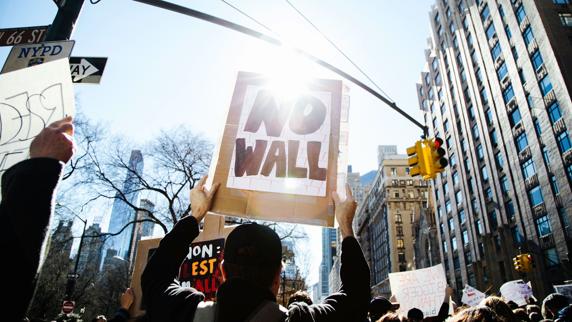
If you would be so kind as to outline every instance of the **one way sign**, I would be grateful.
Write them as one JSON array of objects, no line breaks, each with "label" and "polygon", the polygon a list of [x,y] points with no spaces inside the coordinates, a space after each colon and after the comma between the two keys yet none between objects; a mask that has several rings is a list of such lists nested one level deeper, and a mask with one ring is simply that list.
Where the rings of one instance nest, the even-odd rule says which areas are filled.
[{"label": "one way sign", "polygon": [[70,70],[73,83],[90,83],[99,84],[108,58],[100,57],[70,57]]}]

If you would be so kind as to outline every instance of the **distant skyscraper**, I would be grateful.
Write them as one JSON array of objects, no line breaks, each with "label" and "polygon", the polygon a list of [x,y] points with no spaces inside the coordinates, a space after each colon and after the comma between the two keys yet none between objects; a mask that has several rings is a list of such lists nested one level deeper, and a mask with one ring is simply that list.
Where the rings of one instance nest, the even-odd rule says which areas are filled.
[{"label": "distant skyscraper", "polygon": [[62,254],[66,254],[69,258],[71,255],[71,251],[73,242],[72,227],[73,221],[66,221],[60,220],[58,225],[51,238],[49,251],[52,251],[52,249]]},{"label": "distant skyscraper", "polygon": [[137,211],[136,219],[142,222],[135,223],[133,232],[132,237],[131,248],[129,261],[131,266],[135,263],[134,259],[135,259],[137,253],[138,243],[143,237],[148,237],[153,235],[154,223],[150,221],[141,221],[150,219],[149,212],[154,212],[154,204],[150,201],[146,199],[140,199],[140,208],[147,210],[148,211]]},{"label": "distant skyscraper", "polygon": [[[107,256],[107,250],[112,249],[116,251],[116,255],[126,260],[130,259],[131,244],[133,239],[134,225],[125,228],[127,223],[134,221],[136,215],[133,208],[119,198],[119,191],[113,204],[108,231],[113,234],[123,229],[120,234],[110,237],[106,242],[102,251],[104,258]],[[138,204],[138,194],[139,182],[134,174],[128,171],[123,187],[122,192],[130,203],[134,205]],[[143,168],[143,157],[141,151],[137,150],[132,150],[129,162],[129,168],[138,174],[142,176]]]},{"label": "distant skyscraper", "polygon": [[572,145],[568,128],[572,129],[572,31],[571,6],[569,0],[503,0],[445,1],[437,1],[430,13],[432,34],[426,56],[427,64],[417,88],[420,106],[431,135],[444,138],[450,164],[447,171],[434,180],[437,222],[441,253],[449,283],[460,292],[466,283],[482,290],[489,288],[496,289],[506,281],[521,278],[521,274],[514,270],[512,259],[521,250],[532,254],[535,263],[534,272],[527,274],[539,299],[551,291],[553,286],[571,278],[572,230],[570,214],[572,206]]},{"label": "distant skyscraper", "polygon": [[336,255],[337,239],[337,229],[331,228],[322,228],[322,261],[320,267],[319,281],[320,285],[320,292],[322,297],[329,295],[329,274],[332,268],[334,257]]},{"label": "distant skyscraper", "polygon": [[379,145],[378,148],[378,166],[380,166],[383,161],[387,156],[396,155],[397,153],[397,146],[395,145]]},{"label": "distant skyscraper", "polygon": [[98,223],[95,223],[86,229],[84,236],[86,236],[83,241],[81,250],[81,254],[77,254],[76,256],[80,256],[78,264],[78,272],[80,274],[86,270],[99,270],[99,264],[101,261],[101,253],[103,245],[104,238],[101,234],[101,229]]}]

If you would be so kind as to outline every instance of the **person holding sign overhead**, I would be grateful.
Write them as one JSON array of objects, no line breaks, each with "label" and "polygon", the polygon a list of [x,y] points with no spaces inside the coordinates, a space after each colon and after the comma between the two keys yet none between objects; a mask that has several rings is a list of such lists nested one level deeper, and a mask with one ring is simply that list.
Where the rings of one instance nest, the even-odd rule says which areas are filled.
[{"label": "person holding sign overhead", "polygon": [[0,246],[7,261],[3,266],[3,270],[1,283],[6,296],[2,303],[4,318],[8,321],[17,321],[23,318],[34,291],[36,275],[41,264],[45,243],[45,238],[51,218],[55,193],[64,166],[71,158],[74,152],[72,117],[67,117],[49,125],[40,132],[32,141],[29,149],[30,159],[19,162],[7,170],[2,177],[2,200],[0,204],[0,219],[3,228],[0,237]]},{"label": "person holding sign overhead", "polygon": [[221,269],[225,280],[218,290],[215,302],[203,302],[205,296],[194,288],[182,287],[176,279],[179,267],[187,254],[189,244],[199,235],[199,225],[210,208],[213,197],[219,185],[215,184],[210,191],[205,188],[205,176],[191,192],[192,215],[181,219],[163,239],[148,263],[142,277],[142,287],[147,316],[152,321],[262,321],[266,322],[279,321],[363,321],[366,317],[370,295],[369,280],[370,272],[360,247],[354,236],[352,224],[356,208],[356,203],[348,186],[346,200],[341,201],[336,193],[333,196],[335,215],[342,237],[341,269],[340,273],[342,282],[339,291],[327,297],[322,303],[309,305],[303,302],[292,303],[287,310],[276,303],[282,266],[282,246],[279,236],[269,227],[253,223],[239,225],[228,235]]}]

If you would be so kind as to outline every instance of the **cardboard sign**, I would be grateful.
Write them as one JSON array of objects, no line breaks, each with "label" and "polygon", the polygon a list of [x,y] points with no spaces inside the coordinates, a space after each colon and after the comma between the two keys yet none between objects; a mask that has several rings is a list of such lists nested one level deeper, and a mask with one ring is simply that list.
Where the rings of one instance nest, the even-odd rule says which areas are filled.
[{"label": "cardboard sign", "polygon": [[67,115],[73,115],[74,109],[74,96],[67,58],[0,75],[0,175],[11,166],[27,158],[29,154],[28,150],[32,140],[38,135],[40,131],[51,123],[63,118]]},{"label": "cardboard sign", "polygon": [[572,284],[566,284],[562,285],[555,285],[553,286],[555,290],[556,293],[562,294],[569,297],[571,300],[572,298]]},{"label": "cardboard sign", "polygon": [[533,295],[533,293],[530,285],[526,283],[522,280],[515,280],[504,283],[500,288],[501,295],[507,302],[511,301],[515,302],[518,306],[527,305],[528,301]]},{"label": "cardboard sign", "polygon": [[463,290],[463,295],[461,301],[465,304],[469,306],[475,306],[479,305],[482,300],[486,298],[486,294],[481,292],[475,288],[465,284],[465,288]]},{"label": "cardboard sign", "polygon": [[428,268],[396,273],[389,273],[389,277],[392,293],[400,304],[399,313],[406,315],[411,308],[417,308],[423,311],[425,317],[437,316],[444,299],[447,285],[445,273],[442,265],[441,264]]},{"label": "cardboard sign", "polygon": [[190,244],[189,253],[180,268],[179,277],[182,286],[192,287],[204,293],[205,295],[205,300],[214,300],[216,296],[216,292],[223,281],[222,275],[220,269],[220,264],[222,260],[225,238],[212,240]]},{"label": "cardboard sign", "polygon": [[[342,82],[335,80],[313,80],[304,92],[291,96],[284,96],[271,87],[272,81],[257,74],[239,72],[222,139],[210,171],[209,184],[213,182],[222,183],[213,202],[212,212],[249,218],[332,226],[334,217],[330,193],[338,188],[338,155],[340,151],[340,143],[347,146],[347,133],[340,130],[342,107]],[[345,115],[350,101],[346,100]]]}]

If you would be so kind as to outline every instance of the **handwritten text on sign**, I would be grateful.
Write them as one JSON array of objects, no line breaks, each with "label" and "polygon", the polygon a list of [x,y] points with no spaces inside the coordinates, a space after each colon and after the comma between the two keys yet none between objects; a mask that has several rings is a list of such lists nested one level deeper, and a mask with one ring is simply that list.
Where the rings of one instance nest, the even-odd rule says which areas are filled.
[{"label": "handwritten text on sign", "polygon": [[16,163],[25,159],[28,155],[28,149],[33,138],[45,127],[51,123],[73,113],[74,103],[73,89],[67,59],[63,59],[0,75],[0,174]]},{"label": "handwritten text on sign", "polygon": [[445,296],[446,283],[446,279],[443,266],[441,264],[429,268],[397,273],[390,273],[389,278],[392,292],[400,304],[400,312],[406,314],[412,308],[417,308],[423,311],[425,317],[437,316],[441,305]]},{"label": "handwritten text on sign", "polygon": [[179,278],[183,286],[190,286],[204,293],[206,300],[211,300],[215,298],[216,292],[222,281],[222,276],[220,270],[220,263],[222,259],[224,244],[224,238],[202,242],[192,243],[189,248],[189,253],[180,268]]},{"label": "handwritten text on sign", "polygon": [[229,172],[227,186],[231,188],[282,193],[292,193],[313,196],[325,196],[330,132],[331,93],[322,91],[312,91],[293,98],[285,98],[277,96],[271,91],[261,86],[249,85],[246,90],[235,142],[234,152],[231,163],[233,170]]}]

